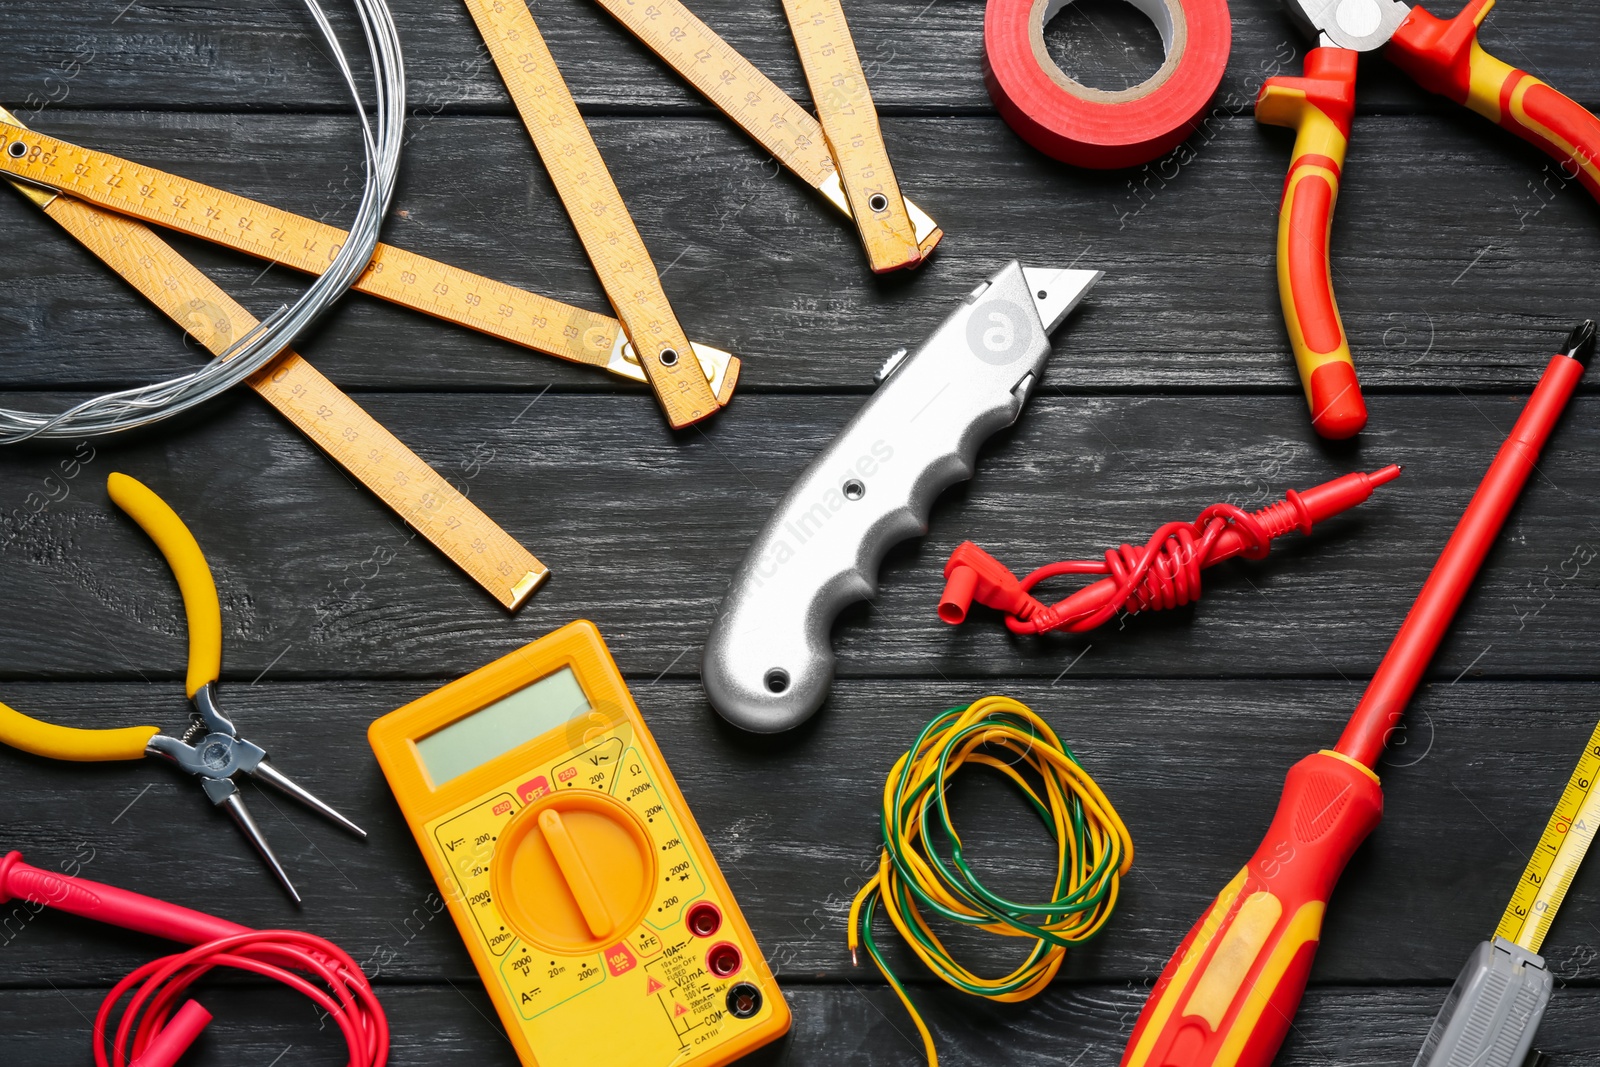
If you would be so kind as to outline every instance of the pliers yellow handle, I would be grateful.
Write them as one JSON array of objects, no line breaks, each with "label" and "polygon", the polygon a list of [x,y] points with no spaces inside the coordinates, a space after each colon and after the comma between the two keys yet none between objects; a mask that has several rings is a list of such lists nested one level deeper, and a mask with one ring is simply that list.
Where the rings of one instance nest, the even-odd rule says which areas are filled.
[{"label": "pliers yellow handle", "polygon": [[273,766],[263,748],[245,739],[217,705],[216,692],[221,660],[221,616],[219,600],[212,573],[195,538],[174,510],[146,486],[130,477],[113,472],[107,482],[112,501],[138,523],[159,548],[176,577],[185,606],[189,635],[187,691],[192,707],[191,726],[179,737],[165,735],[155,726],[99,730],[75,729],[42,722],[0,704],[0,742],[43,757],[72,761],[132,760],[147,756],[158,757],[195,776],[211,803],[227,811],[294,901],[301,901],[298,893],[248,809],[235,781],[236,774],[247,774],[270,785],[359,836],[367,836],[361,828]]},{"label": "pliers yellow handle", "polygon": [[189,639],[187,694],[191,699],[204,685],[216,682],[220,675],[222,636],[220,603],[212,573],[194,536],[175,511],[149,488],[129,476],[114,472],[108,479],[108,490],[112,501],[135,521],[157,545],[177,579],[186,611]]},{"label": "pliers yellow handle", "polygon": [[[185,605],[189,636],[187,692],[191,698],[205,685],[219,678],[222,645],[220,605],[212,573],[195,538],[174,510],[150,489],[127,475],[112,473],[107,481],[111,499],[153,539],[175,574]],[[147,754],[148,741],[160,731],[156,725],[96,730],[65,727],[40,721],[0,703],[0,743],[47,758],[84,762],[140,759]]]}]

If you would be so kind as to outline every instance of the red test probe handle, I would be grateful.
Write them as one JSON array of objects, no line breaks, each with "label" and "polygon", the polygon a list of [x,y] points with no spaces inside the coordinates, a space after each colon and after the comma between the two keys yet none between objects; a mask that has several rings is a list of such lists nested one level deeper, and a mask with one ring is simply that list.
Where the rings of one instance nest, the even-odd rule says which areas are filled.
[{"label": "red test probe handle", "polygon": [[249,928],[204,913],[111,886],[34,867],[24,862],[20,853],[13,851],[0,860],[0,904],[17,897],[35,904],[188,945],[197,945],[254,931]]},{"label": "red test probe handle", "polygon": [[[1518,420],[1480,484],[1373,677],[1337,745],[1337,751],[1369,767],[1375,766],[1391,731],[1398,724],[1406,706],[1536,464],[1539,454],[1583,375],[1587,356],[1554,355]],[[1592,344],[1593,323],[1585,336],[1581,327],[1568,346],[1576,354]]]}]

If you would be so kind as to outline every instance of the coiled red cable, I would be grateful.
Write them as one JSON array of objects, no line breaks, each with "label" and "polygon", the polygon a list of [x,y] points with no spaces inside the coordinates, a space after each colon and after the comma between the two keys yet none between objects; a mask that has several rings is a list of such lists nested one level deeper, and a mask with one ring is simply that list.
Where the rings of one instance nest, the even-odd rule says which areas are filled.
[{"label": "coiled red cable", "polygon": [[[277,980],[311,999],[338,1025],[350,1050],[349,1067],[383,1067],[387,1060],[390,1036],[385,1014],[359,965],[341,949],[323,938],[297,931],[254,931],[220,939],[145,964],[118,983],[104,1001],[94,1022],[96,1067],[126,1067],[143,1053],[180,1006],[189,987],[217,967],[233,968]],[[106,1038],[120,1001],[132,990],[132,997],[117,1024],[108,1052]]]},{"label": "coiled red cable", "polygon": [[1027,593],[1046,579],[1067,574],[1108,574],[1116,581],[1115,591],[1101,604],[1075,606],[1073,597],[1049,607],[1034,599],[1023,612],[1007,617],[1006,624],[1016,634],[1035,634],[1060,629],[1075,633],[1093,630],[1123,611],[1131,613],[1180,607],[1201,596],[1201,570],[1215,561],[1210,559],[1223,533],[1234,524],[1248,545],[1238,554],[1256,561],[1269,553],[1271,537],[1253,516],[1232,504],[1220,503],[1209,506],[1193,523],[1173,522],[1162,526],[1141,549],[1126,544],[1106,551],[1103,560],[1062,561],[1038,568],[1019,581],[1021,591]]},{"label": "coiled red cable", "polygon": [[[193,946],[140,967],[116,985],[101,1006],[93,1028],[96,1067],[172,1067],[212,1017],[197,1002],[183,1000],[190,987],[217,967],[231,968],[276,980],[312,999],[339,1028],[349,1048],[348,1067],[385,1067],[391,1038],[384,1011],[359,965],[342,949],[321,937],[298,931],[254,930],[218,917],[107,884],[31,866],[15,851],[0,856],[0,904],[15,899]],[[119,1004],[131,992],[131,1000],[119,1013]]]},{"label": "coiled red cable", "polygon": [[[1257,561],[1268,554],[1272,540],[1294,530],[1309,534],[1315,524],[1368,499],[1374,489],[1398,476],[1401,468],[1391,465],[1374,472],[1349,474],[1302,492],[1288,490],[1283,499],[1251,513],[1226,502],[1210,505],[1192,522],[1173,522],[1160,527],[1140,549],[1127,544],[1107,551],[1102,560],[1064,561],[1041,567],[1020,579],[977,545],[968,541],[958,546],[945,566],[946,588],[939,606],[940,617],[952,624],[963,621],[973,600],[1005,612],[1008,629],[1017,634],[1039,634],[1054,630],[1084,632],[1100,626],[1119,613],[1172,609],[1192,602],[1201,595],[1201,570],[1236,555]],[[1107,575],[1054,605],[1045,605],[1031,595],[1033,589],[1048,578],[1065,575]]]}]

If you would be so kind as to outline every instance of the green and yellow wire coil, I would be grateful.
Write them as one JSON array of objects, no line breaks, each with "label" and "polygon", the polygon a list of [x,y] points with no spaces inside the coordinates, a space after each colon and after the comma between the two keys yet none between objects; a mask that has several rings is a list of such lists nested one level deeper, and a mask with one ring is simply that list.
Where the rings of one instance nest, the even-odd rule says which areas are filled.
[{"label": "green and yellow wire coil", "polygon": [[[876,875],[856,895],[849,916],[849,943],[853,960],[861,942],[909,1012],[922,1037],[930,1067],[937,1067],[937,1053],[929,1030],[898,979],[885,962],[874,938],[873,923],[879,904],[919,958],[946,983],[974,995],[1007,1002],[1023,1001],[1042,991],[1060,969],[1068,947],[1088,941],[1100,932],[1117,902],[1120,880],[1132,866],[1133,846],[1126,827],[1103,792],[1044,720],[1015,699],[990,695],[965,708],[953,708],[929,722],[891,770],[883,795],[882,824],[883,846]],[[946,802],[946,786],[968,762],[990,767],[1013,781],[1056,839],[1057,863],[1051,899],[1037,904],[1013,902],[987,889],[967,863]],[[929,916],[1007,936],[1033,939],[1032,949],[1015,969],[1001,978],[983,978],[956,960],[927,921]]]}]

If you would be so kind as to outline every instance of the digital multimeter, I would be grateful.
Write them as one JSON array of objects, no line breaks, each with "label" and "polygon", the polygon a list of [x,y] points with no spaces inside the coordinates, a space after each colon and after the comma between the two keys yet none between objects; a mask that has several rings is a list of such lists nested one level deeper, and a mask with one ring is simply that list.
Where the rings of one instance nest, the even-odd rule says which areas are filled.
[{"label": "digital multimeter", "polygon": [[373,749],[523,1064],[533,1067],[720,1067],[787,1032],[792,1017],[745,920],[598,631],[591,622],[577,621],[375,721],[368,731]]}]

